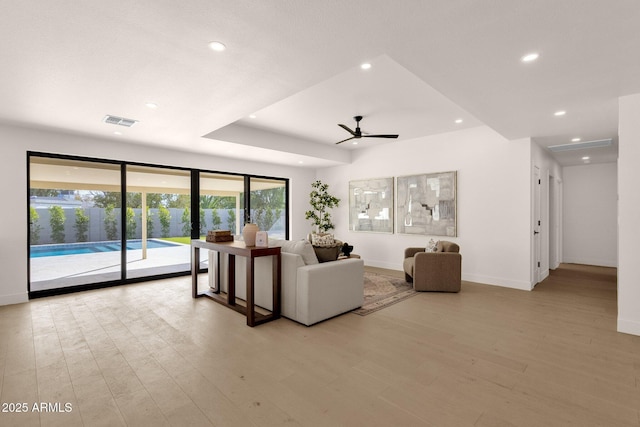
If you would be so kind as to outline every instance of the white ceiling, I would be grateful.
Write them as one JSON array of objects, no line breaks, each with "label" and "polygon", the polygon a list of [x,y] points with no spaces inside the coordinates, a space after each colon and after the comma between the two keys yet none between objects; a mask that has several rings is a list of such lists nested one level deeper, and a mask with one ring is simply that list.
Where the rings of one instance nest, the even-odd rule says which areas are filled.
[{"label": "white ceiling", "polygon": [[[224,1],[209,0],[171,1],[41,1],[4,2],[0,19],[0,121],[66,130],[148,145],[294,165],[321,166],[348,163],[352,150],[486,124],[508,139],[531,137],[543,146],[568,143],[576,136],[584,141],[608,138],[617,141],[617,97],[640,92],[640,2],[633,0],[483,0],[414,1],[366,0],[321,1],[302,0]],[[336,124],[342,123],[354,129],[354,115],[363,115],[362,130],[371,133],[400,133],[399,140],[362,139],[358,146],[333,144],[349,135]],[[616,161],[616,143],[610,148],[591,149],[591,162]],[[106,113],[140,121],[130,129],[101,122]],[[564,165],[581,164],[582,150],[557,157]],[[214,39],[224,42],[228,48],[223,54],[211,51],[206,44]],[[541,53],[538,61],[524,65],[519,58],[533,50]],[[369,61],[374,67],[364,72],[358,66]],[[554,111],[567,110],[564,117],[554,117]],[[146,102],[157,102],[158,109],[148,109]]]}]

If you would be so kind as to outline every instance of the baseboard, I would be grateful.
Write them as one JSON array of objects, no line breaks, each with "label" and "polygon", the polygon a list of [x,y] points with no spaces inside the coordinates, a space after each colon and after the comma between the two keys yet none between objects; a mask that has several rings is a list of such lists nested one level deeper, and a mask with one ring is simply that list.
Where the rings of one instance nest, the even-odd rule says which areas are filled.
[{"label": "baseboard", "polygon": [[403,269],[402,264],[392,263],[383,262],[377,261],[369,262],[365,259],[364,258],[365,265],[368,266],[387,269],[399,271],[403,271]]},{"label": "baseboard", "polygon": [[28,296],[26,293],[19,293],[21,294],[4,295],[0,296],[0,306],[24,303],[29,301]]},{"label": "baseboard", "polygon": [[501,278],[487,276],[463,274],[461,280],[473,282],[477,283],[516,289],[520,290],[531,291],[533,287],[532,283],[525,281],[520,281]]},{"label": "baseboard", "polygon": [[541,273],[540,281],[538,282],[541,282],[547,278],[548,277],[549,277],[550,272],[549,268]]},{"label": "baseboard", "polygon": [[636,321],[621,319],[623,318],[618,317],[617,322],[617,331],[623,333],[640,336],[640,321]]},{"label": "baseboard", "polygon": [[[491,285],[530,291],[533,289],[533,284],[525,281],[517,281],[501,278],[487,276],[468,274],[462,273],[462,280],[472,282]],[[402,264],[381,262],[379,261],[369,262],[365,259],[365,265],[368,266],[393,270],[399,271],[403,271]],[[550,273],[547,269],[547,275]]]},{"label": "baseboard", "polygon": [[617,267],[617,260],[593,259],[589,259],[567,258],[563,258],[563,263],[577,264],[597,266],[608,267]]}]

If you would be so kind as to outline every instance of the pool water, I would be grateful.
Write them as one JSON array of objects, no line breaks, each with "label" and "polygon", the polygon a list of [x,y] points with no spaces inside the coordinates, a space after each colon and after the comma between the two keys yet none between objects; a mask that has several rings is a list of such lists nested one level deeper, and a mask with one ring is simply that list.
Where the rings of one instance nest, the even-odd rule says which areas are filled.
[{"label": "pool water", "polygon": [[[121,246],[120,242],[112,241],[104,241],[102,242],[74,243],[72,244],[56,244],[31,246],[30,253],[31,258],[67,255],[87,254],[104,252],[121,251]],[[147,249],[182,246],[179,244],[161,240],[151,239],[147,241]],[[127,250],[134,250],[142,248],[142,240],[127,240]]]}]

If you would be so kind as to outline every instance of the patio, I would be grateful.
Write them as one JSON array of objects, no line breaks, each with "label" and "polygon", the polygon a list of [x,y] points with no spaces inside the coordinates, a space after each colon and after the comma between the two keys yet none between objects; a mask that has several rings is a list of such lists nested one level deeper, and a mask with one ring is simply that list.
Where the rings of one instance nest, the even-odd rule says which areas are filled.
[{"label": "patio", "polygon": [[[116,280],[120,280],[121,260],[121,253],[117,251],[86,254],[65,255],[34,258],[30,258],[30,291],[37,291]],[[142,249],[127,250],[127,278],[132,278],[181,272],[188,272],[190,268],[190,245],[180,245],[172,247],[147,249],[147,259],[142,259]],[[208,266],[208,258],[207,251],[201,251],[200,264],[203,268]]]}]

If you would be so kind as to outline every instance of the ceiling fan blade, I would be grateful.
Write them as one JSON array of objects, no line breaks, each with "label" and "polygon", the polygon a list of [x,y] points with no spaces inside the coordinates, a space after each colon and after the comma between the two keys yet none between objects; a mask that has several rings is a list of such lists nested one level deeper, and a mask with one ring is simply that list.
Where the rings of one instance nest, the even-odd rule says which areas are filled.
[{"label": "ceiling fan blade", "polygon": [[338,126],[339,126],[351,134],[355,136],[356,134],[356,132],[350,129],[350,128],[343,124],[338,124]]},{"label": "ceiling fan blade", "polygon": [[399,135],[394,135],[389,134],[385,135],[363,135],[363,137],[367,137],[372,138],[370,137],[379,138],[398,138]]},{"label": "ceiling fan blade", "polygon": [[350,140],[353,139],[357,138],[354,136],[355,137],[350,137],[336,143],[335,144],[337,145]]}]

